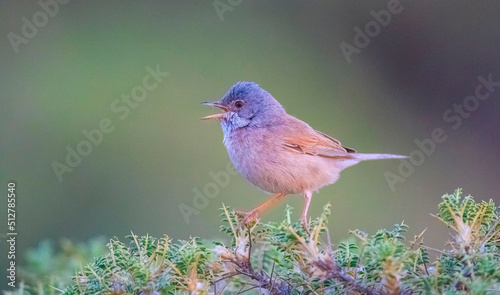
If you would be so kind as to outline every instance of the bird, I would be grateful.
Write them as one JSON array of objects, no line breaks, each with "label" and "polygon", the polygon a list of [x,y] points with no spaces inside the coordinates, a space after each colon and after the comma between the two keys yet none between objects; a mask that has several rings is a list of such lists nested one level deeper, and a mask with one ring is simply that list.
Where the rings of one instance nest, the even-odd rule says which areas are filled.
[{"label": "bird", "polygon": [[243,224],[250,224],[256,221],[265,210],[276,204],[287,195],[300,194],[304,199],[304,205],[301,217],[302,224],[307,225],[307,216],[313,193],[325,186],[335,183],[339,178],[341,171],[362,161],[368,160],[408,158],[404,155],[359,153],[354,149],[343,146],[339,140],[322,132],[315,130],[306,123],[288,114],[280,103],[257,83],[248,81],[240,81],[235,84],[217,101],[202,102],[203,105],[219,108],[222,112],[200,118],[203,120],[214,119],[219,121],[223,131],[223,141],[234,168],[253,185],[271,194],[268,200],[249,212],[237,212],[242,218]]}]

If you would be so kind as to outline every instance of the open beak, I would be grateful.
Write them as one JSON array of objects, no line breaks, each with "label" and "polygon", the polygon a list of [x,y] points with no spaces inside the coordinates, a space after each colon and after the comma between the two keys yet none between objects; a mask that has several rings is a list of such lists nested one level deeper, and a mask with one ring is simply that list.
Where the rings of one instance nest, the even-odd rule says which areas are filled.
[{"label": "open beak", "polygon": [[201,118],[201,120],[214,119],[221,119],[225,118],[225,115],[228,111],[228,109],[220,103],[218,102],[202,102],[202,105],[205,105],[219,108],[224,112],[217,114],[211,115]]}]

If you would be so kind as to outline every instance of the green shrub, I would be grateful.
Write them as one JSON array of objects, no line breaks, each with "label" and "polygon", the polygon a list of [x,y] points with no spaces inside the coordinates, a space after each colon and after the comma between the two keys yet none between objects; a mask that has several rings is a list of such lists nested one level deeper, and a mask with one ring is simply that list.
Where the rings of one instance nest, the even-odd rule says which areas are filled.
[{"label": "green shrub", "polygon": [[[493,294],[500,294],[500,229],[498,212],[493,201],[476,203],[471,196],[461,197],[462,191],[458,188],[453,195],[443,195],[436,217],[442,221],[453,231],[452,238],[443,250],[429,248],[422,243],[424,232],[407,242],[405,236],[408,226],[402,223],[389,230],[383,229],[372,235],[356,230],[350,233],[357,239],[341,242],[336,248],[331,244],[327,228],[330,205],[325,206],[322,215],[314,220],[307,226],[290,220],[291,207],[287,206],[284,221],[242,226],[237,215],[225,207],[221,209],[223,225],[220,230],[229,236],[231,242],[206,241],[195,238],[185,241],[174,242],[168,237],[158,238],[132,235],[127,237],[128,243],[113,238],[107,245],[107,253],[96,258],[89,264],[78,269],[73,277],[72,283],[60,292],[66,295],[81,294],[244,294]],[[65,278],[56,280],[45,277],[29,290],[38,294],[51,294],[49,285],[56,281],[67,282],[69,277],[66,272],[58,272]],[[50,254],[40,261],[29,261],[32,274],[40,274],[38,270],[59,260]],[[440,254],[434,262],[430,260],[429,250]],[[42,246],[38,251],[47,252],[46,246]]]}]

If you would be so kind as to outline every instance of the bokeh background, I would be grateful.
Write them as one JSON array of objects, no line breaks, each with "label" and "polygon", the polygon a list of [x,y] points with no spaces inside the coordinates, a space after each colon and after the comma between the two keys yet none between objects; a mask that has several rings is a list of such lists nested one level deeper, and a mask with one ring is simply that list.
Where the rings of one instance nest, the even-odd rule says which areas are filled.
[{"label": "bokeh background", "polygon": [[[131,232],[159,236],[167,234],[176,239],[198,236],[209,239],[220,238],[218,210],[222,203],[238,209],[250,209],[265,200],[265,194],[235,175],[187,224],[179,208],[182,203],[193,207],[194,191],[214,182],[209,172],[225,171],[229,160],[222,142],[222,131],[217,123],[198,120],[215,111],[200,105],[201,101],[218,99],[238,80],[250,80],[259,83],[284,105],[288,112],[361,152],[378,152],[408,154],[417,149],[414,140],[428,138],[434,128],[442,128],[448,137],[411,175],[391,190],[384,176],[385,171],[397,172],[399,160],[365,162],[343,172],[339,181],[314,195],[309,215],[316,217],[327,202],[334,204],[329,228],[335,243],[348,237],[348,230],[357,228],[370,232],[404,221],[410,225],[410,237],[429,227],[424,239],[431,245],[441,246],[448,238],[446,228],[428,214],[436,212],[441,195],[458,187],[480,199],[494,199],[499,203],[500,87],[454,130],[443,118],[444,112],[474,93],[480,75],[500,82],[500,17],[500,4],[496,1],[405,1],[400,4],[402,10],[348,62],[339,46],[343,42],[354,45],[355,27],[362,28],[375,18],[369,12],[385,9],[390,1],[221,1],[229,10],[219,15],[212,1],[72,1],[59,7],[59,11],[25,44],[20,44],[16,53],[7,35],[13,33],[22,36],[23,16],[30,20],[41,8],[37,1],[0,1],[0,132],[1,234],[6,232],[7,181],[17,182],[18,255],[46,239],[84,241],[96,236],[122,238]],[[72,172],[64,174],[61,183],[50,166],[55,160],[64,164],[68,145],[74,149],[84,137],[82,130],[96,129],[103,118],[110,118],[115,128]],[[111,109],[112,102],[141,84],[147,67],[157,67],[170,74],[122,121]],[[286,202],[296,208],[295,218],[299,217],[302,199],[291,195],[282,204],[263,216],[263,220],[281,220]],[[6,265],[5,240],[2,236],[0,263]]]}]

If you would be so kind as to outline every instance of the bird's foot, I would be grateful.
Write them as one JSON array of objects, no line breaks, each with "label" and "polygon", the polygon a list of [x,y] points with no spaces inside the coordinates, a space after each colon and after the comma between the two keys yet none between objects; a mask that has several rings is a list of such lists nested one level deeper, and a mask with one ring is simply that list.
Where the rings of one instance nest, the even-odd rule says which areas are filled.
[{"label": "bird's foot", "polygon": [[255,210],[253,210],[249,212],[236,211],[235,214],[241,218],[240,225],[241,223],[242,227],[249,227],[253,225],[258,220],[259,212]]}]

